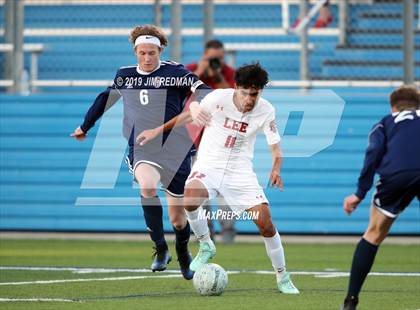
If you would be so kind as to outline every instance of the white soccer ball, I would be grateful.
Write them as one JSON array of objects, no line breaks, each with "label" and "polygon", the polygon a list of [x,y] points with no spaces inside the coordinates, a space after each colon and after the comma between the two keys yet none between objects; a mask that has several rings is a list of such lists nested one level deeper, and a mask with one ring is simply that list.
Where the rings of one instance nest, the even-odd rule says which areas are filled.
[{"label": "white soccer ball", "polygon": [[193,279],[193,284],[195,288],[200,295],[209,296],[221,295],[227,286],[228,282],[228,276],[225,270],[220,266],[213,263],[203,265],[198,271],[195,272]]}]

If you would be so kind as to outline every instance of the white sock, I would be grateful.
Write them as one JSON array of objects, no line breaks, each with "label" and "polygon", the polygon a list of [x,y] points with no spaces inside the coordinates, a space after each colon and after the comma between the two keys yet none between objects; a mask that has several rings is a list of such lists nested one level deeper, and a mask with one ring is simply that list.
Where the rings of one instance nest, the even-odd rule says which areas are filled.
[{"label": "white sock", "polygon": [[187,218],[191,228],[197,238],[200,242],[205,242],[212,243],[210,236],[207,220],[204,216],[198,216],[201,215],[199,214],[204,215],[204,211],[202,207],[200,205],[200,207],[193,211],[186,211]]},{"label": "white sock", "polygon": [[284,251],[281,243],[281,239],[277,230],[276,233],[273,237],[263,237],[267,253],[272,263],[272,265],[276,273],[277,280],[280,280],[284,275],[286,271]]}]

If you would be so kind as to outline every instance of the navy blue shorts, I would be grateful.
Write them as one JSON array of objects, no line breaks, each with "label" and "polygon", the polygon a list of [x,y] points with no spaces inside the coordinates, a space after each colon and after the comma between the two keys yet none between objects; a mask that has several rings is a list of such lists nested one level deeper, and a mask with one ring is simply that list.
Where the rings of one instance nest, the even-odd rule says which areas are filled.
[{"label": "navy blue shorts", "polygon": [[175,172],[167,167],[159,161],[157,157],[152,155],[144,154],[140,156],[136,153],[136,159],[134,160],[133,152],[129,152],[129,153],[126,157],[125,161],[128,167],[129,171],[133,176],[134,180],[137,182],[134,175],[134,172],[137,166],[141,163],[146,163],[155,167],[158,171],[160,175],[160,181],[162,185],[161,189],[165,191],[169,194],[174,197],[183,197],[184,191],[185,183],[190,173],[190,167],[185,168],[188,165],[182,165],[182,169],[180,169]]},{"label": "navy blue shorts", "polygon": [[380,177],[380,178],[376,186],[376,191],[373,198],[374,205],[378,208],[387,216],[393,218],[397,217],[413,200],[416,196],[419,201],[420,199],[420,171],[404,171],[388,177]]}]

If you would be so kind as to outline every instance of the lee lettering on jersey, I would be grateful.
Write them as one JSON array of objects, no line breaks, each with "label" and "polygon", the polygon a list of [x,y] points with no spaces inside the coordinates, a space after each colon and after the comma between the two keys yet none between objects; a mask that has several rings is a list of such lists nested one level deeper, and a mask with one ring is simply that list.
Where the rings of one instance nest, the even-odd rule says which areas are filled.
[{"label": "lee lettering on jersey", "polygon": [[248,123],[243,122],[239,122],[228,118],[227,116],[225,119],[224,125],[222,125],[226,128],[241,132],[242,133],[246,133],[247,127],[248,127]]}]

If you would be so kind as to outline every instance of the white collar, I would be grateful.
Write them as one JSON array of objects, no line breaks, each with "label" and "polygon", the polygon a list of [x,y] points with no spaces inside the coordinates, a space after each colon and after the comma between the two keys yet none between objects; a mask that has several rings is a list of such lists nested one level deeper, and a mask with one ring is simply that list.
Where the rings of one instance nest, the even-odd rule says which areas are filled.
[{"label": "white collar", "polygon": [[142,75],[148,75],[154,72],[159,69],[161,65],[161,61],[159,61],[159,63],[157,67],[152,71],[150,72],[146,72],[140,69],[140,65],[138,64],[136,68],[137,73],[141,74]]}]

